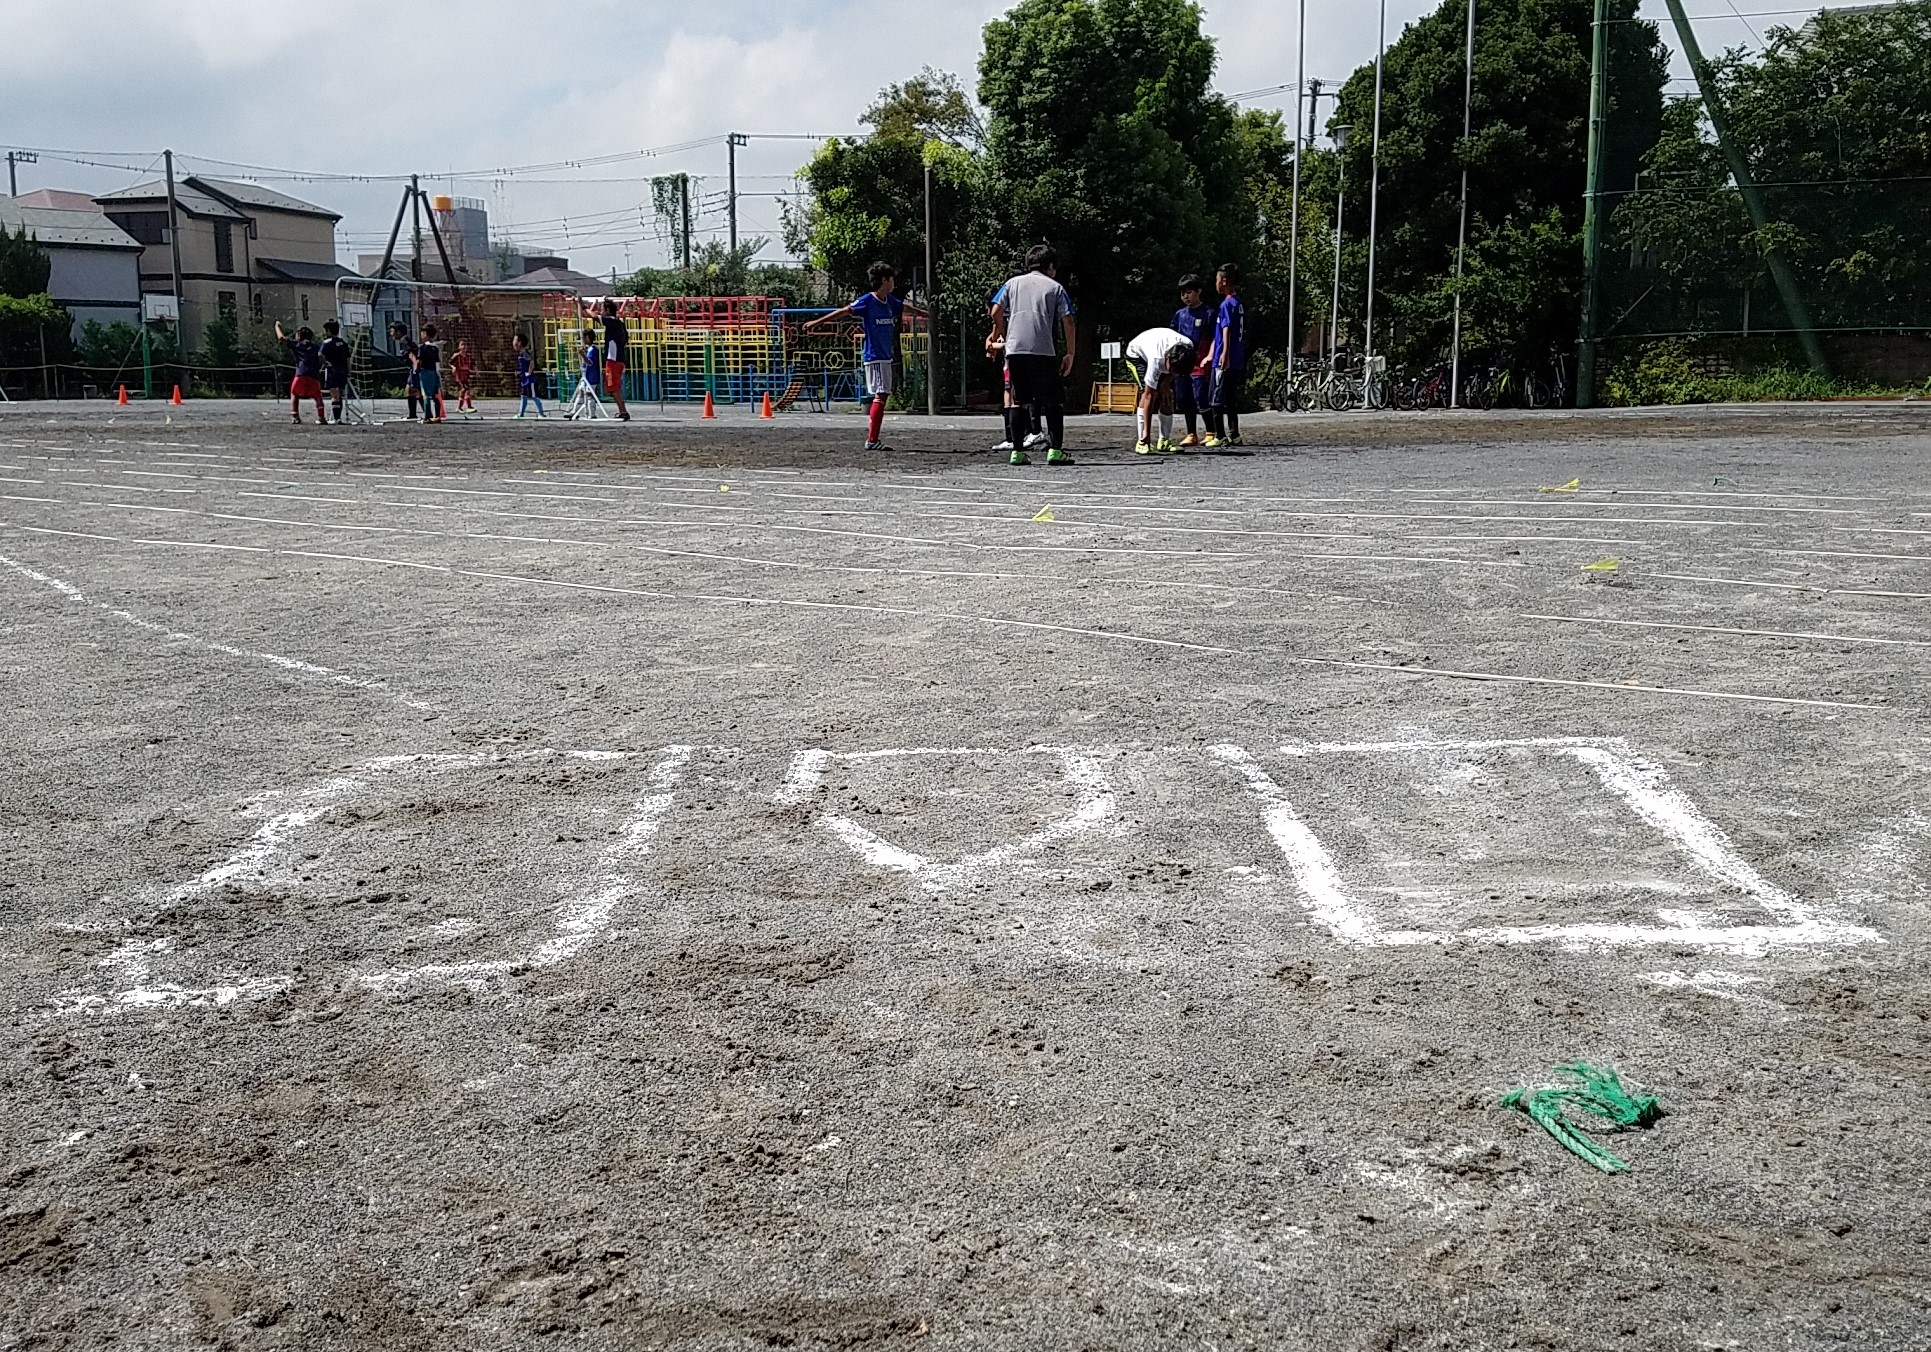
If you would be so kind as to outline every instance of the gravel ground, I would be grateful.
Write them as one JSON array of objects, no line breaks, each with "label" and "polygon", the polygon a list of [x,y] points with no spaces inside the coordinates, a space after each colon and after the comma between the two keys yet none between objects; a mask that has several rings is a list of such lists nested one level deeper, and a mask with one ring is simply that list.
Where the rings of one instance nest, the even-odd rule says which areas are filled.
[{"label": "gravel ground", "polygon": [[[0,405],[0,670],[7,680],[0,958],[9,1017],[0,1046],[0,1348],[616,1348],[1921,1349],[1931,1344],[1925,872],[1931,409],[1853,406],[1565,415],[1254,418],[1248,453],[1141,461],[1120,451],[1125,420],[1074,420],[1074,469],[1008,468],[983,451],[991,421],[893,419],[894,454],[859,455],[854,417],[645,414],[625,428],[482,420],[438,428],[293,428],[265,404],[114,408]],[[1576,1058],[1610,1064],[1667,1110],[1654,1127],[1598,1136],[1631,1170],[1599,1174],[1497,1099]]]}]

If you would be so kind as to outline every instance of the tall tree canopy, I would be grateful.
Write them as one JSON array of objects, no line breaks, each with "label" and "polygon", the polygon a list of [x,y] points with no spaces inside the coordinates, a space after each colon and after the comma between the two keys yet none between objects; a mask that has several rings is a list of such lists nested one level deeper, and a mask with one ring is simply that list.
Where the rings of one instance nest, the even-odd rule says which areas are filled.
[{"label": "tall tree canopy", "polygon": [[1726,53],[1710,63],[1729,132],[1761,185],[1771,224],[1762,236],[1752,225],[1698,99],[1673,104],[1645,168],[1643,191],[1628,198],[1614,218],[1620,236],[1638,251],[1639,268],[1622,289],[1631,293],[1624,329],[1638,332],[1726,330],[1742,327],[1744,295],[1755,291],[1754,326],[1771,330],[1788,324],[1765,280],[1764,247],[1772,243],[1791,265],[1814,321],[1821,328],[1915,327],[1931,321],[1931,262],[1923,243],[1931,234],[1931,0],[1908,0],[1893,7],[1865,12],[1822,12],[1800,29],[1774,28],[1760,54]]},{"label": "tall tree canopy", "polygon": [[1209,269],[1221,261],[1248,262],[1255,231],[1253,208],[1245,190],[1245,158],[1232,104],[1211,89],[1216,47],[1202,29],[1202,8],[1190,0],[1022,0],[1007,15],[986,25],[978,96],[989,111],[984,189],[989,207],[988,241],[1002,245],[1014,260],[1035,242],[1050,241],[1062,252],[1062,275],[1089,322],[1123,332],[1171,310],[1174,280],[1184,271]]},{"label": "tall tree canopy", "polygon": [[[1436,11],[1412,24],[1385,56],[1377,254],[1376,347],[1406,357],[1432,357],[1448,346],[1462,166],[1470,175],[1470,245],[1464,299],[1465,340],[1470,344],[1540,359],[1552,344],[1571,344],[1577,332],[1581,283],[1581,234],[1591,60],[1592,0],[1478,0],[1472,136],[1462,139],[1467,0],[1446,0]],[[1638,0],[1609,0],[1610,68],[1604,187],[1611,192],[1629,189],[1660,127],[1668,59],[1654,24],[1637,19]],[[1365,277],[1374,112],[1374,68],[1371,62],[1355,72],[1342,90],[1331,124],[1351,127],[1345,168],[1349,186],[1345,266],[1356,301],[1345,309],[1359,322],[1358,278]],[[1315,189],[1333,200],[1334,168],[1326,162]]]}]

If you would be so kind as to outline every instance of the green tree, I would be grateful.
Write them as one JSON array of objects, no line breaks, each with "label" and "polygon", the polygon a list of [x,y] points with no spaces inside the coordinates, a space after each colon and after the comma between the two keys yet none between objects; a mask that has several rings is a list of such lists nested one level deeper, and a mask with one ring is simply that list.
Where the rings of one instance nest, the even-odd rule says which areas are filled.
[{"label": "green tree", "polygon": [[0,296],[25,298],[47,293],[51,271],[51,258],[23,226],[10,233],[0,227]]},{"label": "green tree", "polygon": [[1173,283],[1183,271],[1210,269],[1221,261],[1250,264],[1257,225],[1243,170],[1248,165],[1233,106],[1210,88],[1217,55],[1193,0],[1022,0],[1007,15],[986,25],[978,96],[989,112],[983,192],[990,212],[983,228],[989,248],[1016,259],[1030,244],[1050,240],[1062,254],[1061,275],[1081,308],[1082,332],[1135,330],[1170,311]]},{"label": "green tree", "polygon": [[735,250],[721,241],[707,241],[697,247],[692,268],[643,268],[617,283],[617,294],[645,296],[736,296],[752,295],[778,298],[788,305],[811,304],[818,300],[809,271],[792,265],[756,262],[756,257],[770,242],[764,237],[743,239]]},{"label": "green tree", "polygon": [[[1591,57],[1592,0],[1481,0],[1477,15],[1472,136],[1463,140],[1466,0],[1448,0],[1411,26],[1385,52],[1376,284],[1376,348],[1406,360],[1434,358],[1448,348],[1462,167],[1469,170],[1470,210],[1468,276],[1464,289],[1465,345],[1534,360],[1575,340],[1580,314],[1582,217]],[[1609,93],[1604,181],[1607,192],[1628,191],[1660,130],[1668,59],[1654,24],[1637,18],[1638,0],[1609,0]],[[1358,325],[1363,316],[1373,148],[1375,68],[1369,62],[1344,85],[1330,126],[1349,126],[1344,264],[1355,298],[1343,307]],[[1335,187],[1332,166],[1313,185],[1331,203]]]},{"label": "green tree", "polygon": [[1931,317],[1931,260],[1922,247],[1931,225],[1931,1],[1910,0],[1870,12],[1822,12],[1800,29],[1773,28],[1761,53],[1730,52],[1712,60],[1713,76],[1730,131],[1761,185],[1772,222],[1766,237],[1753,228],[1698,99],[1674,104],[1645,166],[1643,189],[1622,205],[1614,220],[1621,240],[1636,249],[1640,267],[1627,283],[1635,307],[1624,326],[1641,332],[1731,330],[1742,327],[1744,297],[1751,296],[1754,328],[1775,329],[1790,325],[1765,277],[1764,250],[1772,242],[1790,265],[1819,328],[1917,327]]}]

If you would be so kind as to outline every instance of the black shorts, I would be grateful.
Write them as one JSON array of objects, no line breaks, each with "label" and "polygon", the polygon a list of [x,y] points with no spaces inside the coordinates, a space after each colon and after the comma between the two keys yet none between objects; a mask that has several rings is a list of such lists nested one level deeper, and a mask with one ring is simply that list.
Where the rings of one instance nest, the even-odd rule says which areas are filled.
[{"label": "black shorts", "polygon": [[1215,368],[1211,374],[1210,397],[1209,407],[1219,413],[1231,409],[1238,413],[1245,386],[1245,369],[1231,368]]},{"label": "black shorts", "polygon": [[1059,357],[1051,355],[1011,354],[1007,358],[1014,403],[1023,407],[1058,408],[1063,402]]}]

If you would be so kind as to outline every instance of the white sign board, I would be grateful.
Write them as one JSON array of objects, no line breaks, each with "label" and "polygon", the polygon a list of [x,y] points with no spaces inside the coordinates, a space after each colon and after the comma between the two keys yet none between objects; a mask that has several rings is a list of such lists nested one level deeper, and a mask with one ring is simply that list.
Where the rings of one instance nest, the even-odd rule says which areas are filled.
[{"label": "white sign board", "polygon": [[144,321],[166,320],[179,322],[178,298],[170,293],[143,293],[142,298],[142,311]]},{"label": "white sign board", "polygon": [[371,304],[360,302],[342,302],[339,318],[344,326],[350,328],[367,328],[373,326],[373,313]]},{"label": "white sign board", "polygon": [[1123,356],[1123,345],[1119,342],[1102,343],[1101,356],[1103,360],[1117,360]]}]

